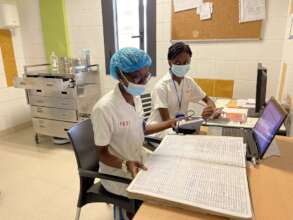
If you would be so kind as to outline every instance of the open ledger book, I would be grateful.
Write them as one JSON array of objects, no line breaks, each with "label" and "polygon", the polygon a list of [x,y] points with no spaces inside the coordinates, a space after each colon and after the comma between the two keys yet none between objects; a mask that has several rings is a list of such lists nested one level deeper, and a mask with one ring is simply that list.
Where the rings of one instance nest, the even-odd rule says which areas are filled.
[{"label": "open ledger book", "polygon": [[165,137],[157,149],[146,161],[147,171],[140,171],[127,189],[129,196],[136,199],[158,202],[187,209],[225,216],[248,219],[252,217],[252,211],[246,171],[246,147],[243,143],[243,139],[236,137],[202,136],[187,135],[183,136],[174,135],[170,135]]}]

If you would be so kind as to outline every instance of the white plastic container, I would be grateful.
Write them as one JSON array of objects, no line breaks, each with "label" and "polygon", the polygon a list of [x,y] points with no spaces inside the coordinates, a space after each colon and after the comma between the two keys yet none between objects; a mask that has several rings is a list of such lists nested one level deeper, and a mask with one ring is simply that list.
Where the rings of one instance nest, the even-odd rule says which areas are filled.
[{"label": "white plastic container", "polygon": [[53,73],[58,73],[58,58],[55,53],[56,52],[52,52],[50,56],[51,71]]}]

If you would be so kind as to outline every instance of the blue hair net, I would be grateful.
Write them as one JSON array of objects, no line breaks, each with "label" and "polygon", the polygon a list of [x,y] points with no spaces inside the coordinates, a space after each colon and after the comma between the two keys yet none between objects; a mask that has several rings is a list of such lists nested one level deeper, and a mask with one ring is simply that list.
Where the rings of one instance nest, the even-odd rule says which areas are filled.
[{"label": "blue hair net", "polygon": [[114,54],[111,58],[110,63],[110,72],[111,76],[115,79],[118,79],[117,73],[118,69],[125,73],[133,72],[147,66],[151,65],[152,61],[148,54],[146,53],[142,50],[135,48],[130,47],[126,47],[126,48],[121,49],[115,53]]}]

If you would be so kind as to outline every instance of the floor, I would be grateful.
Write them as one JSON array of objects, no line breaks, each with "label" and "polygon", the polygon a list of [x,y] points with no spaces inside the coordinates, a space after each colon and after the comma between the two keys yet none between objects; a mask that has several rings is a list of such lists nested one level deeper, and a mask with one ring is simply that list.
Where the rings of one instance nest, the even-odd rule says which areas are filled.
[{"label": "floor", "polygon": [[[0,220],[73,220],[75,215],[79,184],[76,163],[70,144],[64,145],[54,145],[48,137],[41,137],[40,144],[36,145],[34,141],[34,134],[32,128],[27,128],[12,134],[0,137]],[[105,204],[89,204],[82,208],[80,220],[113,220],[112,207]]]}]

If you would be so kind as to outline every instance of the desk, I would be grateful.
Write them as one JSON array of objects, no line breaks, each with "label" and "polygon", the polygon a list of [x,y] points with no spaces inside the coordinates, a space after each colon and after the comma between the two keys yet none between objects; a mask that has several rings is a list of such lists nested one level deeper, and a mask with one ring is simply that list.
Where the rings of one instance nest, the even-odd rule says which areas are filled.
[{"label": "desk", "polygon": [[[229,121],[231,122],[215,119],[217,120],[211,120],[206,123],[207,126],[229,127],[232,128],[253,128],[256,123],[258,119],[259,118],[252,117],[248,117],[246,122],[244,123],[235,122]],[[228,107],[231,108],[248,108],[249,104],[245,104],[245,99],[236,100],[230,99],[223,99],[219,98],[221,99],[216,99],[215,103],[218,108],[224,108]],[[278,131],[282,133],[277,133],[280,134],[285,135],[286,133],[286,128],[284,122]]]},{"label": "desk", "polygon": [[[280,148],[281,153],[281,157],[270,158],[261,162],[256,168],[252,167],[248,169],[249,182],[254,212],[256,216],[256,220],[293,220],[293,138],[277,136],[276,141]],[[151,204],[147,203],[143,203],[135,216],[134,220],[211,220],[222,220],[227,218],[220,217],[197,213],[183,210],[178,208],[174,208]]]}]

